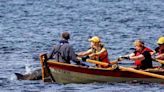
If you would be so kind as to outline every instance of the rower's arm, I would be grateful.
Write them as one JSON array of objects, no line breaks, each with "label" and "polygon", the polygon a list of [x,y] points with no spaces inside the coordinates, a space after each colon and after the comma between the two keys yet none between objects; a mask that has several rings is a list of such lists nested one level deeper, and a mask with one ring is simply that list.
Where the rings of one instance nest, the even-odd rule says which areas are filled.
[{"label": "rower's arm", "polygon": [[77,54],[79,58],[80,57],[87,56],[92,53],[92,50],[91,49],[87,50],[89,51],[81,52]]},{"label": "rower's arm", "polygon": [[99,55],[102,53],[106,51],[106,50],[107,49],[103,48],[98,52],[94,54]]},{"label": "rower's arm", "polygon": [[154,49],[152,52],[150,52],[151,55],[155,55],[157,53]]},{"label": "rower's arm", "polygon": [[141,60],[141,61],[145,59],[145,57],[141,54],[142,55],[134,56],[129,57],[131,61],[132,60],[134,61],[137,60]]},{"label": "rower's arm", "polygon": [[[132,57],[135,56],[135,53],[132,53],[128,55],[127,56]],[[126,55],[125,56],[126,56]]]},{"label": "rower's arm", "polygon": [[88,56],[91,57],[98,56],[106,51],[105,47],[104,49],[103,47],[99,52],[96,53],[92,53]]},{"label": "rower's arm", "polygon": [[151,56],[150,52],[146,51],[141,54],[137,56],[130,57],[130,60],[135,60],[133,61],[137,60],[140,60],[141,61],[145,59],[146,58],[150,58],[151,60]]},{"label": "rower's arm", "polygon": [[159,59],[164,59],[164,52],[163,54],[158,55],[154,58]]}]

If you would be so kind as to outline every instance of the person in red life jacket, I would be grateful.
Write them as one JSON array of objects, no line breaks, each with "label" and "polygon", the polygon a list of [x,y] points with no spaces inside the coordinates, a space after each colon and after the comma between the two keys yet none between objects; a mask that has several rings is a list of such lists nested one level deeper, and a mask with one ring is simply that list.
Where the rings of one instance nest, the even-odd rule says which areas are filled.
[{"label": "person in red life jacket", "polygon": [[136,40],[134,41],[135,51],[134,52],[128,55],[123,56],[125,57],[120,57],[122,58],[131,60],[135,61],[135,65],[137,66],[137,69],[143,69],[152,68],[153,67],[152,64],[152,60],[151,55],[153,52],[154,51],[149,48],[144,46],[144,42],[140,40]]},{"label": "person in red life jacket", "polygon": [[[110,64],[108,57],[108,53],[106,48],[105,48],[101,42],[99,37],[97,36],[93,36],[93,37],[89,39],[91,46],[92,47],[88,50],[83,52],[81,52],[77,54],[80,58],[81,56],[84,62],[87,58],[89,58],[93,60],[101,61],[102,62],[109,63]],[[97,65],[97,67],[106,68],[106,67],[101,65]]]},{"label": "person in red life jacket", "polygon": [[[155,49],[155,53],[159,53],[157,54],[159,55],[155,56],[155,59],[164,60],[164,36],[161,37],[160,36],[157,42],[157,43],[159,46]],[[162,64],[162,67],[164,67],[164,64]]]}]

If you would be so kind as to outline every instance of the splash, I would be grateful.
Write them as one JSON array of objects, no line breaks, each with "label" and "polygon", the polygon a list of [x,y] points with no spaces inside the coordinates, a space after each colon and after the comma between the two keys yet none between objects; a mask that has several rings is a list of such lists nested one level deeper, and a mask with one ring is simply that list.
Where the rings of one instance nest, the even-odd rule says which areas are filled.
[{"label": "splash", "polygon": [[32,73],[33,69],[32,64],[27,61],[25,65],[25,74],[29,74]]}]

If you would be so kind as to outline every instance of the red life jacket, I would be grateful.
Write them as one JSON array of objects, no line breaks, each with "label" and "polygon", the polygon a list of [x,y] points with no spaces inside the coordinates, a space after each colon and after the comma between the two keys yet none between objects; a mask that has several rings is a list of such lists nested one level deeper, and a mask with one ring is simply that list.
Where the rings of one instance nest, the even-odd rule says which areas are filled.
[{"label": "red life jacket", "polygon": [[[104,62],[110,64],[108,57],[108,54],[107,50],[105,51],[98,56],[97,58],[99,61]],[[103,68],[107,68],[109,66],[97,65]]]},{"label": "red life jacket", "polygon": [[107,49],[106,51],[99,55],[99,60],[106,63],[109,63],[108,54]]},{"label": "red life jacket", "polygon": [[[140,52],[137,51],[135,54],[135,56],[139,56],[140,55],[146,51],[151,52],[152,52],[154,51],[149,48],[146,47]],[[141,66],[141,61],[140,60],[136,60],[135,63],[135,65],[140,66]]]},{"label": "red life jacket", "polygon": [[[95,61],[96,60],[110,64],[110,62],[108,58],[108,53],[106,49],[104,52],[103,52],[99,55],[95,57]],[[103,68],[107,68],[109,66],[97,65],[98,66],[102,67]]]}]

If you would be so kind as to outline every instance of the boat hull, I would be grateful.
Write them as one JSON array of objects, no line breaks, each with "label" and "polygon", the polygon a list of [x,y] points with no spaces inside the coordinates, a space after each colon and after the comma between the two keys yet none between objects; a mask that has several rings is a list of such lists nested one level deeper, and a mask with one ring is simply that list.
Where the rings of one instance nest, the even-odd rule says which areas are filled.
[{"label": "boat hull", "polygon": [[[54,60],[50,60],[47,62],[51,72],[52,76],[58,84],[59,83],[65,83],[63,84],[70,83],[85,83],[102,82],[112,82],[110,83],[117,82],[123,82],[138,81],[153,82],[160,83],[164,83],[164,81],[163,79],[155,78],[140,74],[138,74],[126,71],[120,70],[113,70],[102,68],[90,68],[79,66],[68,64],[58,62],[52,61]],[[154,71],[153,73],[164,75],[164,72]]]}]

